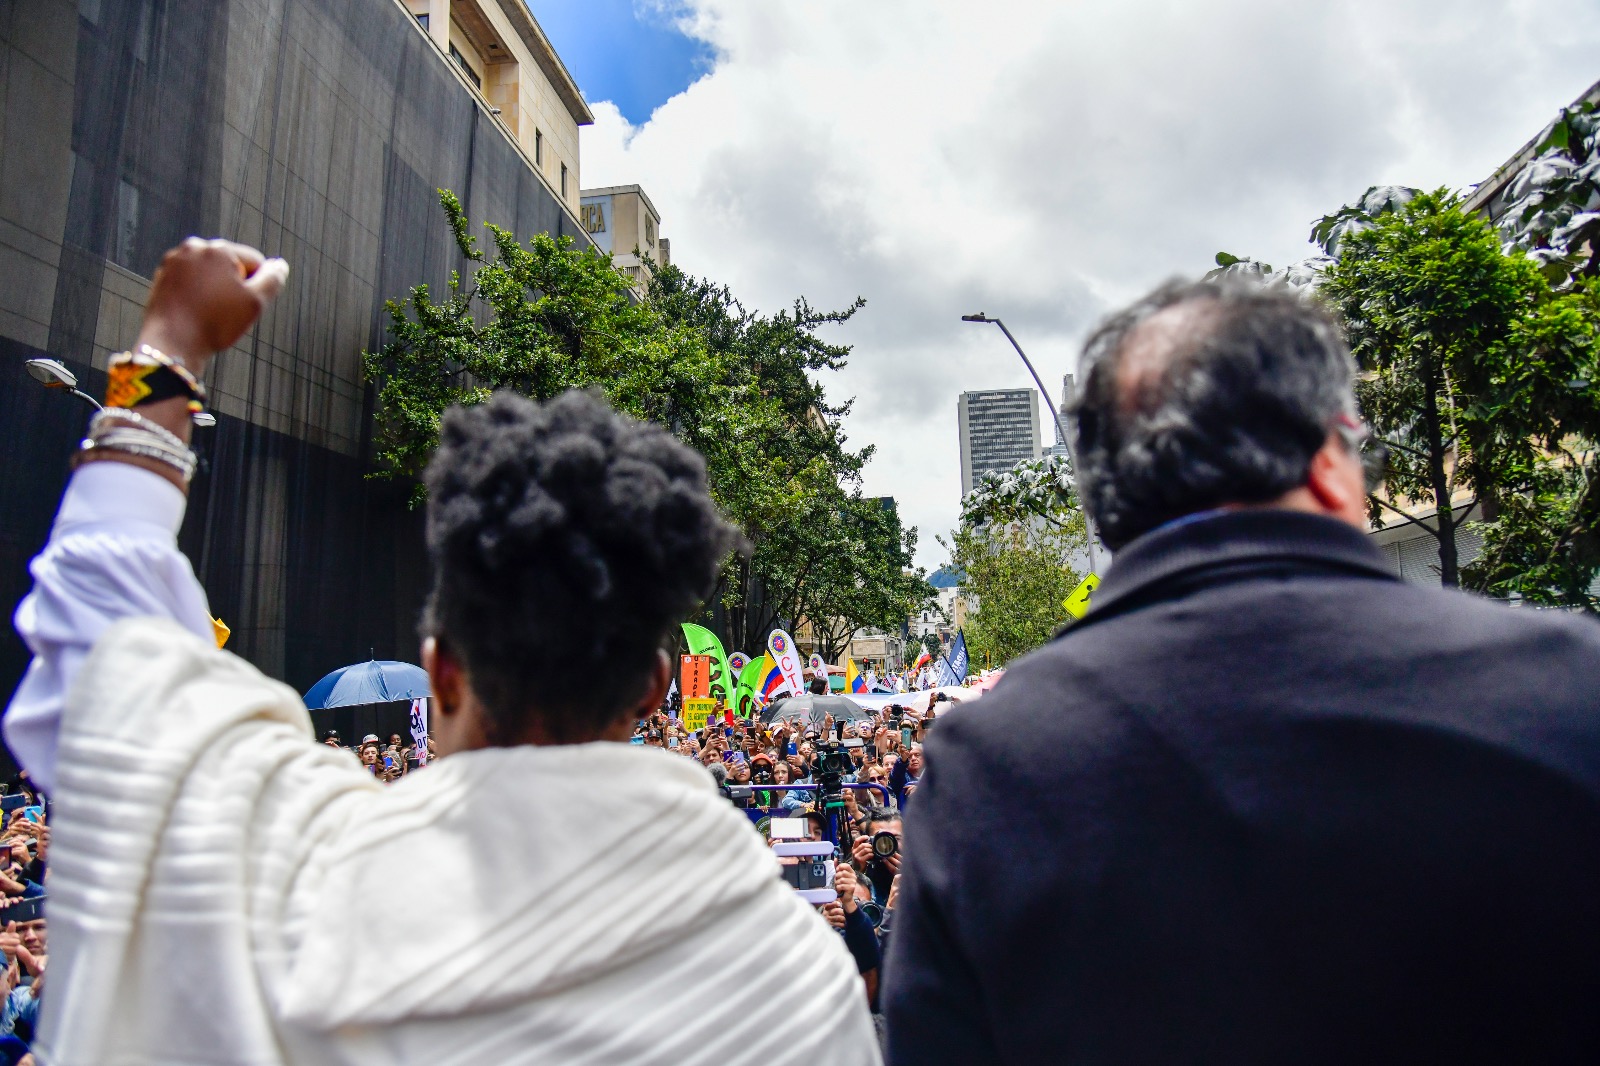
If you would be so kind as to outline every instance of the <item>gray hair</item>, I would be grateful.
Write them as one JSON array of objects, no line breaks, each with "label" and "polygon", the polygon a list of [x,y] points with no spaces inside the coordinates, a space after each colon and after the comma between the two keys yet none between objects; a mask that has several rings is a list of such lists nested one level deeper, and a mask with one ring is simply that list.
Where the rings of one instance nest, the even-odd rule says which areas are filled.
[{"label": "gray hair", "polygon": [[[1318,306],[1279,288],[1253,283],[1173,283],[1167,284],[1103,323],[1087,341],[1080,364],[1081,389],[1075,399],[1079,491],[1106,544],[1114,550],[1168,521],[1225,504],[1268,502],[1305,483],[1312,458],[1343,415],[1354,415],[1354,363],[1337,325]],[[1131,337],[1154,315],[1181,305],[1194,305],[1195,321],[1153,361],[1154,370],[1130,385],[1121,371]]]}]

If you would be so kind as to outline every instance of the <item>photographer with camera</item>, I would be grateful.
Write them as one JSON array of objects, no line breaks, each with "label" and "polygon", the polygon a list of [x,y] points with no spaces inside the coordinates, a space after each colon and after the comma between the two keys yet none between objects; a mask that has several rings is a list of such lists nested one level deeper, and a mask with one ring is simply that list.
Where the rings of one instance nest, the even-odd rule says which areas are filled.
[{"label": "photographer with camera", "polygon": [[902,833],[902,821],[899,814],[883,808],[872,808],[865,814],[865,832],[854,840],[850,853],[852,862],[871,891],[873,901],[881,906],[886,904],[893,880],[900,870],[900,845]]}]

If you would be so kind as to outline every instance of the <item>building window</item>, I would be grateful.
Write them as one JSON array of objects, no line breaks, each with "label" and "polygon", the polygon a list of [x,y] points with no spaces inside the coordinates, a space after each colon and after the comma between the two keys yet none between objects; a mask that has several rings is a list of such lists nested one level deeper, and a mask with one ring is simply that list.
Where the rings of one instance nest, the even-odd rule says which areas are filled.
[{"label": "building window", "polygon": [[429,15],[424,13],[416,13],[414,16],[417,21],[424,30],[429,29]]},{"label": "building window", "polygon": [[543,161],[542,156],[542,131],[535,129],[535,161],[536,165],[542,166]]},{"label": "building window", "polygon": [[560,172],[560,193],[563,198],[566,198],[568,194],[568,167],[563,162]]},{"label": "building window", "polygon": [[138,188],[124,178],[119,184],[116,199],[116,215],[112,254],[113,261],[130,270],[136,269],[134,258],[139,226],[140,197]]},{"label": "building window", "polygon": [[472,68],[463,54],[452,41],[449,46],[448,51],[450,56],[457,64],[476,88],[481,89],[483,84],[480,77]]}]

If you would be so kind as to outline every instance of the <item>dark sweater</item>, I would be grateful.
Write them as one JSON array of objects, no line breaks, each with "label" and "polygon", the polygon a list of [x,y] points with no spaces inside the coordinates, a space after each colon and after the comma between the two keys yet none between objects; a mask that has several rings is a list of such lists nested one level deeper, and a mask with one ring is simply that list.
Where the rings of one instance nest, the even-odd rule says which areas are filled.
[{"label": "dark sweater", "polygon": [[1363,534],[1329,518],[1259,510],[1178,523],[1143,537],[1120,553],[1087,619],[1015,666],[989,696],[943,721],[925,749],[926,769],[905,829],[906,869],[885,977],[891,1063],[1261,1063],[1574,1062],[1600,1056],[1600,624],[1558,612],[1531,611],[1397,581]]}]

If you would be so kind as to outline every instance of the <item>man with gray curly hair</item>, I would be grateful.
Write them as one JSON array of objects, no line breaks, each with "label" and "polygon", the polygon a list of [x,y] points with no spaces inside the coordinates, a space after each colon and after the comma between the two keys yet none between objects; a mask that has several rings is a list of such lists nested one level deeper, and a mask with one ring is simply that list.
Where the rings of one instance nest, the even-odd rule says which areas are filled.
[{"label": "man with gray curly hair", "polygon": [[1014,665],[989,696],[942,722],[926,743],[927,769],[907,818],[904,875],[886,979],[890,1062],[1304,1064],[1590,1060],[1600,1042],[1600,796],[1600,630],[1592,622],[1400,583],[1366,536],[1363,429],[1355,414],[1352,361],[1336,327],[1316,306],[1263,287],[1179,284],[1163,288],[1101,326],[1084,349],[1076,447],[1083,501],[1117,556],[1086,618]]},{"label": "man with gray curly hair", "polygon": [[38,1059],[54,1064],[474,1063],[876,1063],[878,1050],[856,966],[837,935],[780,880],[777,865],[744,815],[718,796],[709,773],[673,753],[626,743],[668,691],[672,632],[711,594],[719,565],[739,539],[709,498],[703,459],[659,428],[618,415],[597,395],[570,392],[541,405],[508,393],[445,416],[428,481],[427,542],[435,576],[422,625],[422,658],[432,682],[438,761],[388,787],[315,738],[299,696],[215,645],[203,593],[175,543],[194,460],[186,447],[198,380],[213,354],[233,344],[275,294],[288,268],[240,245],[192,240],[169,254],[154,277],[135,366],[155,398],[96,420],[16,623],[36,656],[5,717],[7,741],[55,798],[49,913],[53,936]]}]

